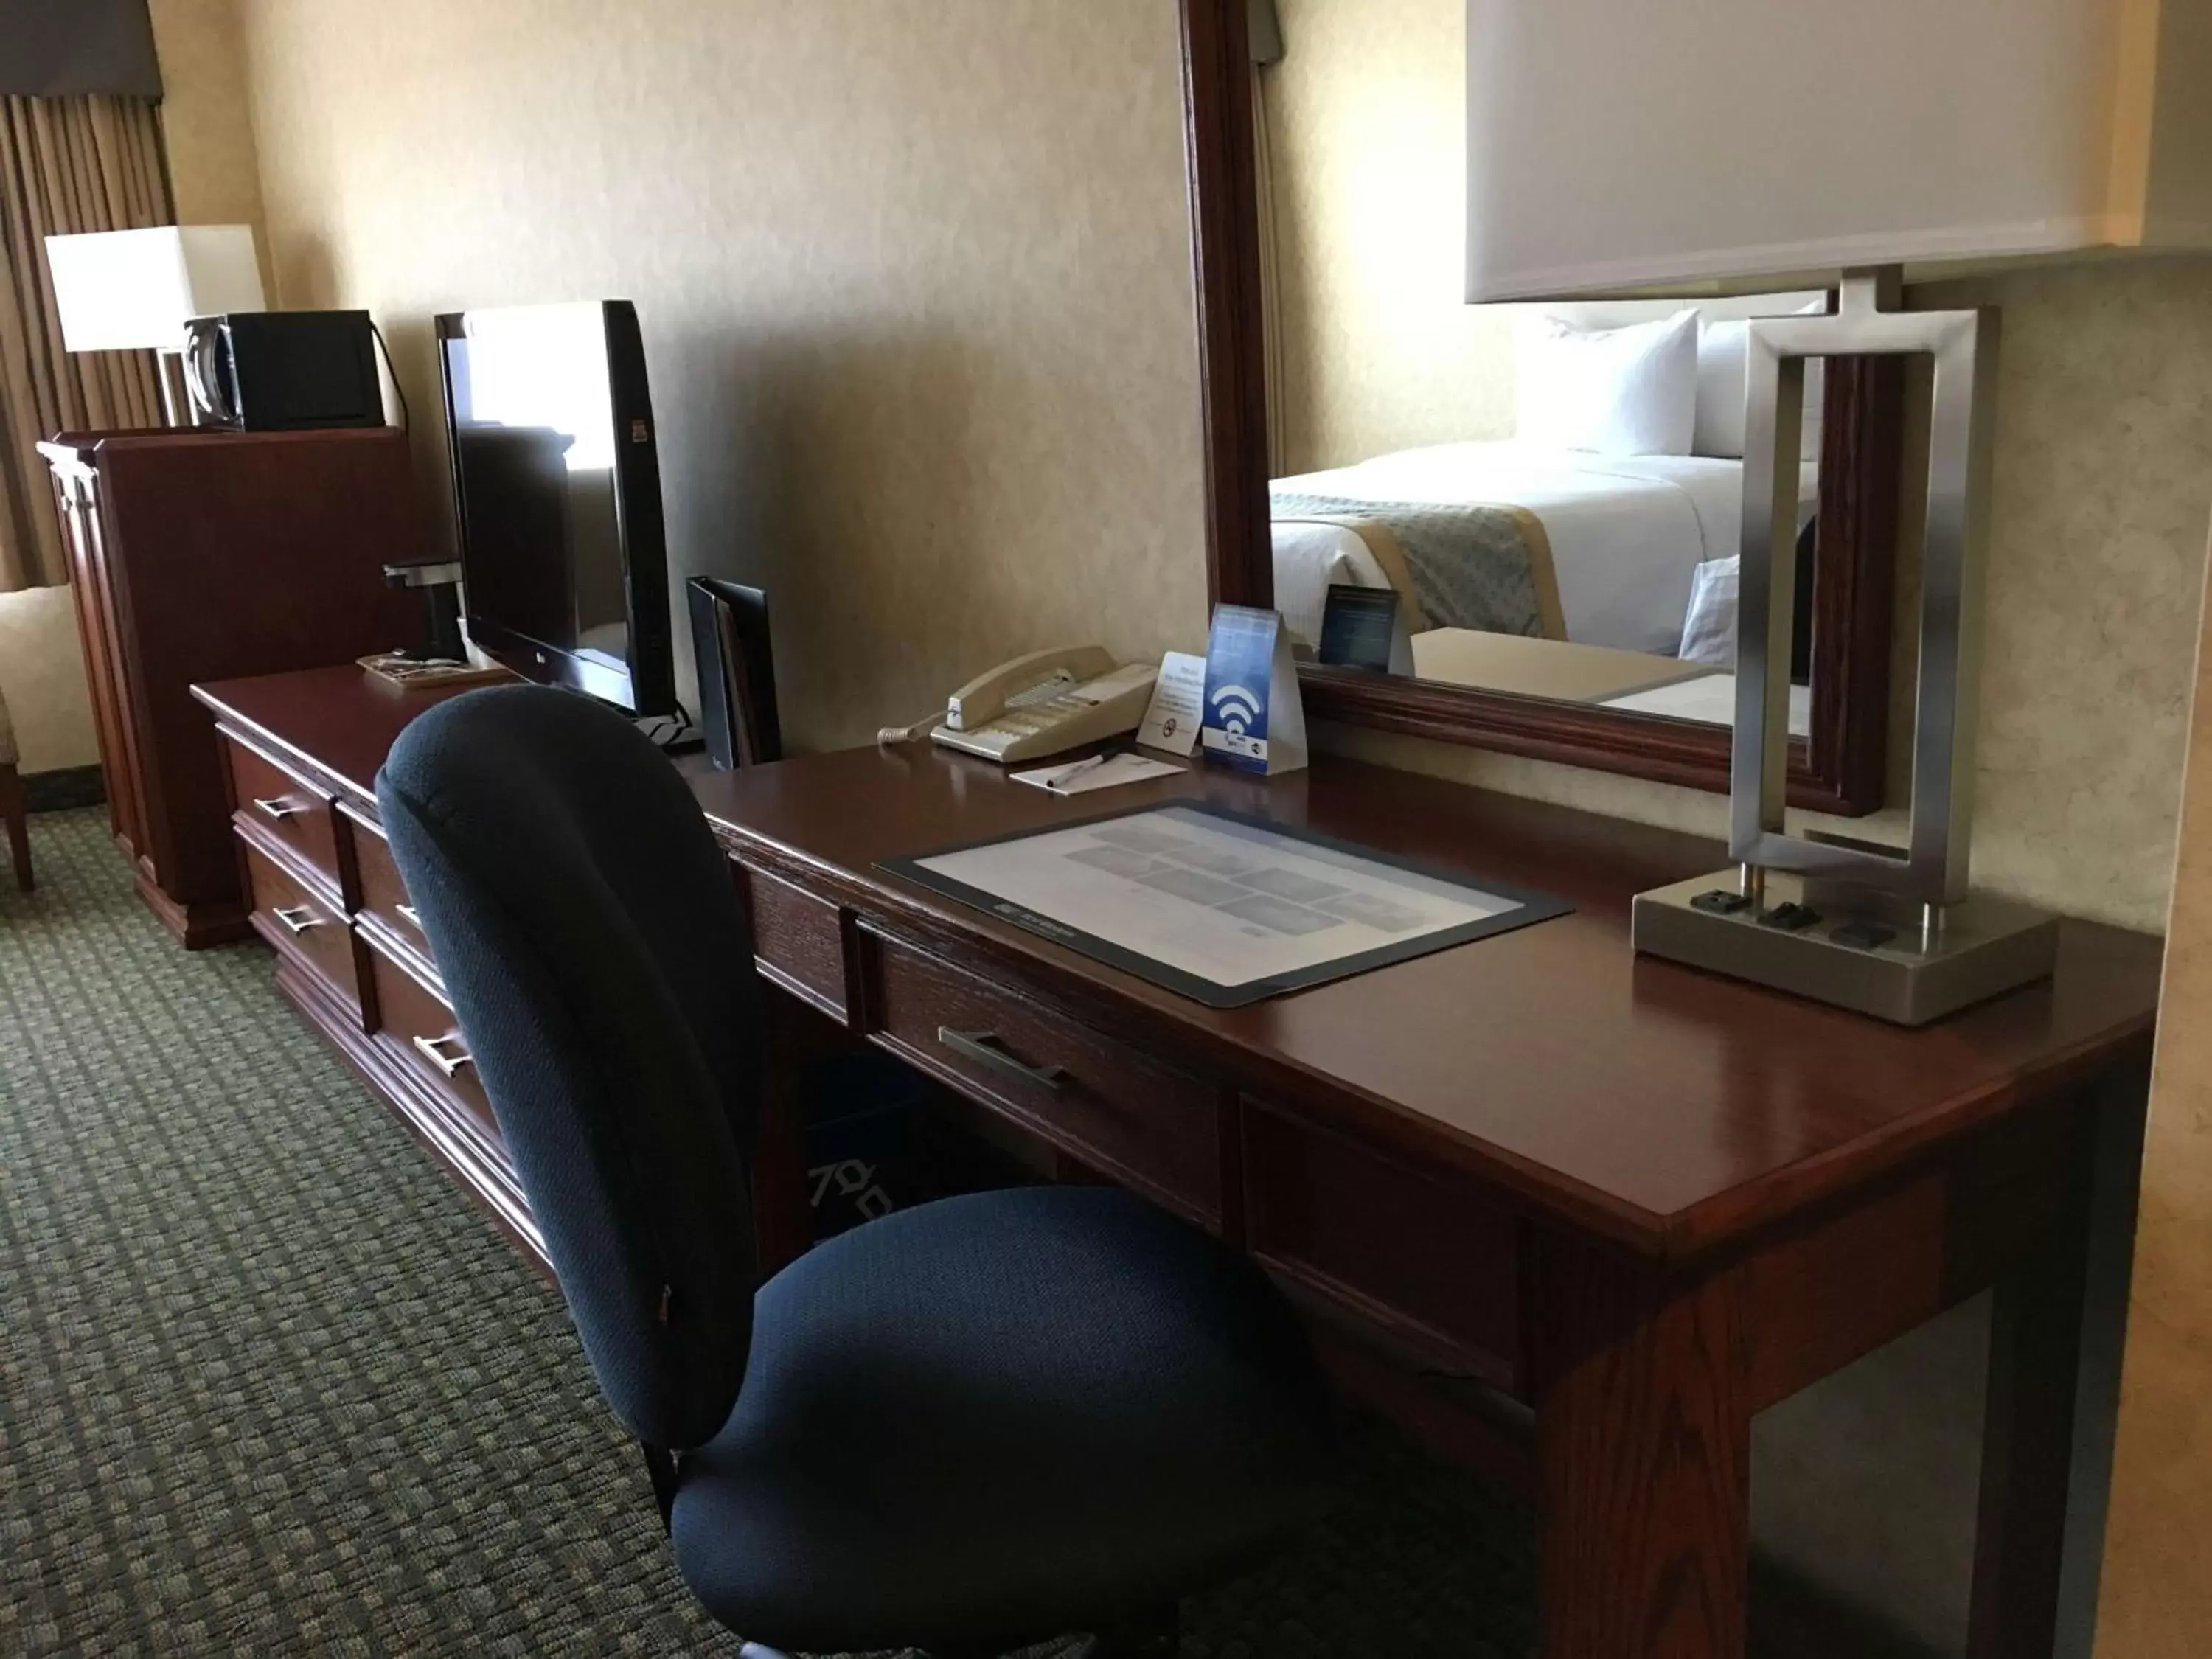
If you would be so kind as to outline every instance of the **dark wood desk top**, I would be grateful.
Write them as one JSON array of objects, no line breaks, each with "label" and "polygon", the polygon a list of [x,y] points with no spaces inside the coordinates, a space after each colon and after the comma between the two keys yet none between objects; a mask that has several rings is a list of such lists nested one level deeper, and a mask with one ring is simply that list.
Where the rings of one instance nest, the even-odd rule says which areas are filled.
[{"label": "dark wood desk top", "polygon": [[[2160,940],[2092,924],[2067,924],[2056,979],[1915,1032],[1632,953],[1628,926],[1632,893],[1727,864],[1716,842],[1324,757],[1308,771],[1264,782],[1207,771],[1068,801],[1007,781],[998,768],[923,744],[817,756],[695,781],[723,839],[751,862],[988,959],[1109,1030],[1192,1062],[1230,1057],[1256,1089],[1327,1114],[1355,1110],[1415,1157],[1456,1161],[1547,1210],[1658,1256],[1683,1259],[1873,1176],[2125,1052],[2148,1054],[2160,982]],[[1570,899],[1574,915],[1236,1011],[1206,1009],[881,872],[876,861],[1186,794]]]},{"label": "dark wood desk top", "polygon": [[375,775],[402,729],[428,707],[478,686],[405,688],[373,677],[355,663],[295,672],[234,679],[193,686],[193,696],[216,713],[259,732],[308,761],[358,801],[374,803]]}]

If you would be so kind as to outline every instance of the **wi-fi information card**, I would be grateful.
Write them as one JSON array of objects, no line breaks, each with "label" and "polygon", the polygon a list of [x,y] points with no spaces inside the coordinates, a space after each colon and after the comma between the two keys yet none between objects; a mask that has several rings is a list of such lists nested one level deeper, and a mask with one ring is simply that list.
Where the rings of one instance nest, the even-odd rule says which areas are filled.
[{"label": "wi-fi information card", "polygon": [[1209,757],[1248,773],[1270,775],[1299,769],[1307,764],[1306,737],[1302,705],[1288,629],[1277,611],[1223,604],[1214,610],[1206,665],[1200,745]]}]

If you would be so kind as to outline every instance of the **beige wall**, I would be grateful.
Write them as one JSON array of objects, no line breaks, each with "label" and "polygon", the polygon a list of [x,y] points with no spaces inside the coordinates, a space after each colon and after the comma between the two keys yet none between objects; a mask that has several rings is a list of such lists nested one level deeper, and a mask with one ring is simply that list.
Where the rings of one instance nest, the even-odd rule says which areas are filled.
[{"label": "beige wall", "polygon": [[265,287],[270,273],[258,164],[251,123],[243,47],[235,0],[149,0],[165,88],[161,118],[179,223],[244,223],[253,227],[262,257]]},{"label": "beige wall", "polygon": [[2212,1580],[2203,1570],[2212,1531],[2212,1032],[2202,1013],[2212,1002],[2212,652],[2201,652],[2166,968],[2166,998],[2154,1084],[2118,1455],[2099,1633],[2099,1659],[2197,1659],[2212,1645]]},{"label": "beige wall", "polygon": [[1279,266],[1278,313],[1283,341],[1282,462],[1290,472],[1346,465],[1378,453],[1433,442],[1510,437],[1514,428],[1511,310],[1464,305],[1464,0],[1279,0],[1287,55],[1261,76],[1273,156]]},{"label": "beige wall", "polygon": [[638,302],[653,375],[673,564],[759,580],[771,591],[787,734],[807,748],[862,741],[888,719],[912,720],[993,661],[1054,640],[1093,638],[1133,657],[1202,639],[1205,623],[1196,394],[1175,0],[1079,5],[1046,0],[660,0],[648,9],[583,0],[244,0],[242,15],[267,217],[283,301],[369,306],[392,337],[416,415],[422,479],[434,506],[444,477],[428,318],[468,305],[621,295]]},{"label": "beige wall", "polygon": [[[1985,886],[2147,930],[2164,926],[2212,478],[2212,261],[2189,259],[2042,270],[1915,290],[1916,305],[1998,302],[2006,314],[1975,873]],[[1464,217],[1464,0],[1279,0],[1287,57],[1263,76],[1274,166],[1287,468],[1334,465],[1409,444],[1509,435],[1512,422],[1511,307],[1467,307],[1460,300]],[[1721,798],[1362,732],[1322,733],[1325,744],[1382,760],[1718,836],[1725,832]],[[1901,835],[1901,811],[1855,826],[1854,834]]]},{"label": "beige wall", "polygon": [[[2181,258],[2032,271],[1915,293],[1916,304],[1993,301],[2004,310],[1973,869],[1978,884],[2069,911],[2154,931],[2166,925],[2212,485],[2212,260]],[[1724,834],[1724,799],[1608,775],[1362,732],[1326,732],[1329,746],[1468,781],[1717,836]],[[1876,835],[1899,822],[1894,812],[1860,828]]]},{"label": "beige wall", "polygon": [[[285,302],[368,304],[394,337],[422,428],[421,477],[434,509],[442,488],[425,318],[441,307],[584,294],[623,294],[639,301],[654,374],[677,565],[756,577],[771,586],[795,740],[811,747],[861,739],[886,720],[914,718],[958,678],[1042,639],[1091,635],[1130,655],[1194,640],[1204,628],[1195,406],[1172,0],[1102,8],[1058,3],[691,4],[685,27],[601,6],[245,0],[245,33],[272,250]],[[2142,927],[2163,925],[2212,470],[2212,316],[2201,261],[2020,273],[1976,289],[2007,310],[1977,874],[1991,887]],[[1632,817],[1719,831],[1720,798],[1449,748],[1348,732],[1327,740],[1394,761]],[[1454,0],[1364,0],[1402,9],[1429,86],[1456,55]],[[1286,0],[1292,57],[1314,43],[1340,0]],[[1413,125],[1456,154],[1432,113]]]}]

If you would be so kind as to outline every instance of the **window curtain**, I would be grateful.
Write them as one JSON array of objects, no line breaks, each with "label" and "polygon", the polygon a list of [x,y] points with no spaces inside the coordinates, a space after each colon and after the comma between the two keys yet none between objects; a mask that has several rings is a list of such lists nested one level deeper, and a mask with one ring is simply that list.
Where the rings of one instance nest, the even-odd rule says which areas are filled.
[{"label": "window curtain", "polygon": [[56,431],[139,428],[162,425],[158,372],[150,352],[68,355],[63,345],[43,240],[47,234],[143,228],[175,222],[164,166],[157,105],[141,98],[88,94],[74,98],[0,98],[0,592],[65,582],[69,574],[47,469],[34,446]]}]

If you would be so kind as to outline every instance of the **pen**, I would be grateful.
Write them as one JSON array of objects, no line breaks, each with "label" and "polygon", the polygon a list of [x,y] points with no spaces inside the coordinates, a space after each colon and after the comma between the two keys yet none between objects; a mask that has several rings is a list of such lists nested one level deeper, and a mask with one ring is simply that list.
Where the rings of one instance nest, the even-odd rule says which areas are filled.
[{"label": "pen", "polygon": [[1100,766],[1115,757],[1115,751],[1107,751],[1073,765],[1051,781],[1048,787],[1053,793],[1065,793],[1065,787],[1068,781]]}]

